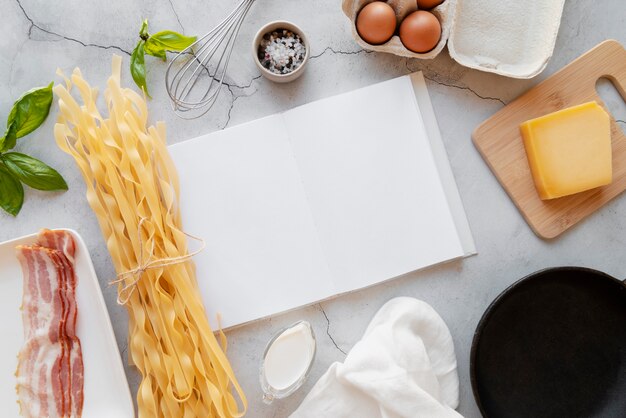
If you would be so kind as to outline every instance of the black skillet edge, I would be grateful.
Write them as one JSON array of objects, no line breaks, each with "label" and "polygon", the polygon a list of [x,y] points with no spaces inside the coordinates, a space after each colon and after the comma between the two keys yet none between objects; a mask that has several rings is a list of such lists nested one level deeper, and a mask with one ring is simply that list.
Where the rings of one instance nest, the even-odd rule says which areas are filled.
[{"label": "black skillet edge", "polygon": [[472,342],[470,356],[470,377],[473,395],[482,416],[487,417],[486,413],[482,405],[478,390],[478,386],[476,376],[476,353],[478,344],[483,330],[492,313],[500,304],[503,298],[516,288],[527,281],[548,273],[559,271],[572,271],[585,272],[596,275],[602,276],[620,284],[626,286],[626,280],[622,281],[601,271],[585,267],[566,266],[560,267],[552,267],[543,269],[530,274],[518,280],[502,291],[490,304],[483,314],[477,325]]}]

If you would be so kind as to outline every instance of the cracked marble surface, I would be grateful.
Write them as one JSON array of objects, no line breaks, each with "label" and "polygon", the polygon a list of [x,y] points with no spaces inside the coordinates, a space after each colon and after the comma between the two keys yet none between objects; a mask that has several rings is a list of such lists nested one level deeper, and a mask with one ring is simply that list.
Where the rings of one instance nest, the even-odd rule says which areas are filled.
[{"label": "cracked marble surface", "polygon": [[[626,11],[622,0],[567,0],[553,58],[543,73],[533,80],[515,80],[467,69],[452,61],[445,51],[432,61],[413,60],[361,50],[351,37],[348,24],[340,9],[340,0],[303,1],[258,0],[244,23],[233,55],[227,80],[215,109],[206,117],[193,121],[180,121],[172,112],[162,83],[166,66],[155,58],[147,57],[147,82],[153,96],[150,106],[152,121],[167,121],[170,144],[281,111],[309,102],[418,70],[424,72],[442,134],[480,255],[398,278],[375,287],[281,315],[229,332],[229,356],[250,401],[249,417],[284,417],[294,410],[319,376],[335,361],[341,361],[363,332],[371,317],[384,302],[397,295],[415,296],[431,304],[449,325],[456,347],[461,385],[460,413],[467,417],[479,417],[469,382],[469,351],[474,330],[483,311],[498,293],[519,278],[541,268],[560,265],[582,265],[600,269],[618,277],[626,277],[626,265],[622,262],[626,241],[626,199],[623,195],[555,241],[543,241],[533,234],[471,144],[470,134],[477,125],[514,98],[604,39],[613,38],[626,44]],[[104,87],[113,53],[122,54],[127,66],[130,52],[134,47],[142,18],[149,18],[151,32],[170,28],[192,36],[205,33],[233,8],[235,0],[212,1],[190,0],[109,0],[105,2],[20,0],[0,0],[0,20],[5,33],[0,39],[0,119],[6,118],[13,100],[29,88],[60,80],[54,75],[57,67],[68,73],[78,64],[90,83]],[[100,280],[121,352],[126,353],[126,312],[115,304],[115,291],[106,284],[115,274],[95,218],[84,199],[85,187],[71,159],[56,148],[52,136],[55,108],[43,127],[18,143],[17,150],[43,159],[62,173],[71,188],[67,193],[44,193],[27,189],[25,206],[17,219],[0,212],[0,241],[34,232],[43,227],[70,227],[79,231],[87,243]],[[262,404],[257,371],[265,344],[276,330],[304,318],[313,325],[319,343],[316,363],[305,386],[289,398],[269,406]],[[310,40],[313,56],[303,77],[288,85],[275,85],[260,76],[250,56],[250,40],[261,25],[275,19],[290,19],[302,27]],[[605,82],[598,85],[622,126],[626,129],[626,106]],[[132,368],[126,367],[131,389],[135,392],[139,378]],[[123,81],[132,84],[129,72]]]}]

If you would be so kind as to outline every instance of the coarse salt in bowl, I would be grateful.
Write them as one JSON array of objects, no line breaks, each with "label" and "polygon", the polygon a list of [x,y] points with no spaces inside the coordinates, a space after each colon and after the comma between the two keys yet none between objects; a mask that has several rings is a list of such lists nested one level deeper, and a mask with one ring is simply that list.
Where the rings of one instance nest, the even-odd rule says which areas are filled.
[{"label": "coarse salt in bowl", "polygon": [[293,81],[302,74],[310,56],[310,46],[306,37],[301,29],[290,21],[274,21],[265,25],[257,32],[252,45],[254,60],[262,75],[272,81],[282,83]]}]

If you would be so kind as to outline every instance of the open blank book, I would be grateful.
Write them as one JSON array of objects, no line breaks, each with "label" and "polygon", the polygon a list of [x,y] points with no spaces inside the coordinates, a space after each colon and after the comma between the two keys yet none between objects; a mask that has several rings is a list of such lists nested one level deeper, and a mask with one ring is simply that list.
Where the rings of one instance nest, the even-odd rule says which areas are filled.
[{"label": "open blank book", "polygon": [[209,318],[214,326],[219,312],[224,329],[382,282],[422,268],[475,253],[473,240],[441,138],[422,74],[415,73],[301,106],[288,111],[170,146],[170,151],[179,172],[181,187],[181,208],[185,231],[205,239],[206,249],[195,257],[199,285]]}]

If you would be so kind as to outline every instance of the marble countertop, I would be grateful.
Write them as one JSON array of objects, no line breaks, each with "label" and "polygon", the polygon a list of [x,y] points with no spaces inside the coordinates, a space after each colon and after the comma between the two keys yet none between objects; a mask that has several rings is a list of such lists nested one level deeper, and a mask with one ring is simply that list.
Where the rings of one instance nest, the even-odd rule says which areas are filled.
[{"label": "marble countertop", "polygon": [[[147,81],[154,99],[150,103],[151,119],[167,121],[170,144],[281,111],[305,103],[421,69],[424,73],[446,147],[480,255],[418,272],[371,288],[275,317],[229,332],[229,357],[250,402],[248,417],[284,417],[294,410],[314,383],[333,361],[341,361],[360,337],[373,314],[386,300],[399,295],[413,296],[431,304],[447,322],[455,341],[461,386],[460,413],[467,417],[479,417],[469,378],[469,352],[474,330],[484,310],[497,294],[513,282],[531,272],[550,266],[579,265],[600,269],[618,277],[626,277],[624,254],[626,247],[626,198],[620,197],[554,241],[543,241],[533,234],[473,146],[470,137],[472,129],[511,100],[603,40],[612,38],[626,44],[626,11],[622,0],[568,0],[566,4],[553,58],[541,76],[531,80],[516,80],[468,69],[452,61],[446,51],[429,62],[360,50],[351,37],[348,22],[341,12],[339,0],[297,1],[259,0],[250,12],[236,44],[227,82],[212,113],[196,121],[182,121],[172,113],[163,85],[165,65],[149,56]],[[14,99],[27,89],[59,80],[55,73],[57,67],[68,73],[77,65],[92,84],[102,86],[110,73],[111,54],[122,54],[126,69],[142,18],[148,18],[152,32],[169,28],[189,35],[206,33],[234,6],[235,0],[212,1],[190,0],[108,0],[104,2],[15,0],[1,0],[0,21],[4,29],[0,42],[0,117],[5,118]],[[115,273],[95,218],[86,202],[84,183],[72,160],[55,146],[52,135],[53,115],[42,128],[20,141],[16,149],[42,159],[60,171],[70,186],[69,192],[50,194],[27,189],[25,207],[16,219],[0,212],[0,241],[35,232],[42,227],[67,227],[79,231],[88,245],[103,290],[121,352],[127,353],[126,311],[115,303],[115,289],[106,285]],[[311,322],[319,338],[318,356],[310,378],[303,388],[289,398],[267,406],[262,403],[258,379],[258,367],[265,344],[275,331],[301,318]],[[313,53],[305,75],[290,85],[276,85],[261,77],[250,57],[249,44],[257,28],[275,18],[292,20],[306,30]],[[599,85],[607,102],[626,129],[626,108],[608,82]],[[136,390],[140,378],[134,369],[126,368],[132,392]],[[127,71],[124,82],[129,85],[133,82]]]}]

